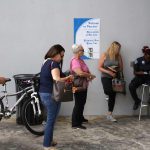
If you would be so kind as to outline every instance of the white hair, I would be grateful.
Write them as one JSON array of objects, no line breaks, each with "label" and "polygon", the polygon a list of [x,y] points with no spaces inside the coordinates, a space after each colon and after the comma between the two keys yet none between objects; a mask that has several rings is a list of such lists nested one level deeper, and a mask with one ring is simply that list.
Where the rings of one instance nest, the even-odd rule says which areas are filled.
[{"label": "white hair", "polygon": [[77,53],[80,49],[83,49],[83,47],[80,43],[80,45],[76,44],[74,44],[73,43],[72,48],[73,53]]}]

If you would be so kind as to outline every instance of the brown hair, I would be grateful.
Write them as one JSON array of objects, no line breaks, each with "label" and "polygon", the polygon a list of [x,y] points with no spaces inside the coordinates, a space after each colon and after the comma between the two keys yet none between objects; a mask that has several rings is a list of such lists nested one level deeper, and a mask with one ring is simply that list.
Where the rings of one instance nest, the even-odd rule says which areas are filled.
[{"label": "brown hair", "polygon": [[44,59],[51,58],[55,57],[56,55],[61,53],[63,50],[65,53],[65,50],[61,45],[57,44],[55,45],[54,45],[49,49],[44,58]]},{"label": "brown hair", "polygon": [[[55,57],[56,55],[61,53],[63,50],[65,53],[65,49],[59,44],[55,44],[57,45],[54,45],[49,49],[44,58],[44,59],[51,58]],[[62,70],[63,60],[61,60],[60,65],[60,66]]]}]

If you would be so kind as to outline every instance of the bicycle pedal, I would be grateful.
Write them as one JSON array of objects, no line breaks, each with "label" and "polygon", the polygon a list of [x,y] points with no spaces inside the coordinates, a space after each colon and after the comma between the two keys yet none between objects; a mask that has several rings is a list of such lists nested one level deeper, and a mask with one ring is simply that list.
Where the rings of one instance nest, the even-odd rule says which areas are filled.
[{"label": "bicycle pedal", "polygon": [[7,113],[6,111],[4,117],[6,118],[10,118],[11,117],[11,113],[8,111]]},{"label": "bicycle pedal", "polygon": [[3,116],[3,113],[0,113],[0,116]]}]

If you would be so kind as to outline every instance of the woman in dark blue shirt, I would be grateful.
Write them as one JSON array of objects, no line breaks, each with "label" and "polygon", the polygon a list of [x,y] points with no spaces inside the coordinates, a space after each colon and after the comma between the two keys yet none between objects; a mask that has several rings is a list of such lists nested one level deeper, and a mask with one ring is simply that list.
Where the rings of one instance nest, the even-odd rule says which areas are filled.
[{"label": "woman in dark blue shirt", "polygon": [[51,47],[45,56],[45,60],[41,69],[40,76],[40,87],[39,92],[41,100],[44,105],[47,112],[47,121],[44,134],[44,140],[43,145],[45,150],[49,150],[56,149],[52,146],[54,145],[53,140],[53,132],[54,126],[58,112],[59,112],[61,102],[55,102],[57,101],[52,100],[51,95],[52,97],[53,84],[53,80],[65,82],[67,80],[73,79],[72,75],[66,77],[62,77],[64,76],[61,70],[60,64],[62,61],[62,55],[64,55],[64,48],[60,45],[55,45]]}]

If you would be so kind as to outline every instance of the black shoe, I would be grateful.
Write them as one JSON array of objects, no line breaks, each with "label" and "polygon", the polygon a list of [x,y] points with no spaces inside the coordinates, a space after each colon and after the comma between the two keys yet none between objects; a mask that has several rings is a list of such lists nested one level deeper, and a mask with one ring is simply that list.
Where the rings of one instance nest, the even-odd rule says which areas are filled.
[{"label": "black shoe", "polygon": [[149,96],[148,103],[150,106],[150,98]]},{"label": "black shoe", "polygon": [[135,103],[133,107],[133,110],[137,110],[140,104],[140,102],[136,103]]},{"label": "black shoe", "polygon": [[86,127],[81,125],[79,126],[72,126],[73,129],[86,129]]},{"label": "black shoe", "polygon": [[88,120],[84,118],[82,119],[82,123],[88,123]]}]

